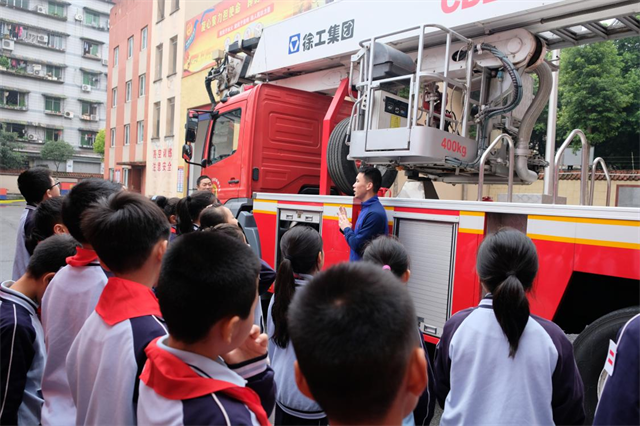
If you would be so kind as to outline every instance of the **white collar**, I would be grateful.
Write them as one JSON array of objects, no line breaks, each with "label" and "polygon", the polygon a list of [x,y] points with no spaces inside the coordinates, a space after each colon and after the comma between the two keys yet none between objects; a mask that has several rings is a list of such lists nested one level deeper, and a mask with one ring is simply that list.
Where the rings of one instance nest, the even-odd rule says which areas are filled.
[{"label": "white collar", "polygon": [[9,280],[1,283],[0,286],[0,298],[7,300],[20,305],[27,309],[30,313],[30,314],[35,316],[38,306],[35,302],[23,294],[17,291],[10,288],[16,281]]}]

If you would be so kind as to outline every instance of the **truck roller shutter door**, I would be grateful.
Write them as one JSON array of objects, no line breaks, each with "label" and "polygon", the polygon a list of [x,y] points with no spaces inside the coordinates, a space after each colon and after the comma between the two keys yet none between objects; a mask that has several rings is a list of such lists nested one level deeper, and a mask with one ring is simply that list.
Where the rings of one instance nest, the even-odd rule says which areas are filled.
[{"label": "truck roller shutter door", "polygon": [[410,262],[411,277],[408,283],[408,289],[414,301],[420,329],[425,334],[440,337],[445,323],[448,317],[450,303],[454,250],[453,246],[454,230],[454,224],[410,219],[399,219],[398,224],[398,238],[405,246],[411,257]]}]

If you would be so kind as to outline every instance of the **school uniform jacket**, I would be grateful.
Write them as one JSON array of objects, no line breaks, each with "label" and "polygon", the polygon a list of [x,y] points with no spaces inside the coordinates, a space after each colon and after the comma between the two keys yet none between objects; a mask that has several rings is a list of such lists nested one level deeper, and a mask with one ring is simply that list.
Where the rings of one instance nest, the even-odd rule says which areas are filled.
[{"label": "school uniform jacket", "polygon": [[509,357],[509,343],[494,315],[491,295],[487,295],[477,307],[457,312],[444,326],[442,337],[436,348],[435,365],[436,391],[439,402],[444,409],[440,425],[480,424],[504,425],[523,424],[549,425],[554,424],[583,424],[585,417],[583,405],[583,385],[574,359],[572,346],[561,329],[553,323],[534,315],[530,315],[514,358]]},{"label": "school uniform jacket", "polygon": [[617,349],[613,364],[613,374],[607,378],[595,414],[594,425],[640,425],[640,315],[636,315],[622,327],[617,343]]},{"label": "school uniform jacket", "polygon": [[33,228],[33,219],[35,211],[37,207],[31,204],[27,204],[21,216],[16,237],[16,246],[12,274],[12,280],[16,281],[25,274],[30,259],[30,255],[26,247],[26,239],[30,235]]},{"label": "school uniform jacket", "polygon": [[66,367],[66,358],[72,343],[86,320],[94,309],[107,281],[106,273],[100,266],[96,252],[78,247],[76,255],[67,259],[67,266],[58,271],[48,286],[43,297],[41,315],[47,354],[42,384],[44,403],[42,411],[42,424],[56,426],[74,424],[76,416],[75,407],[69,388]]},{"label": "school uniform jacket", "polygon": [[40,421],[40,415],[42,404],[41,385],[45,356],[44,341],[42,327],[37,315],[37,304],[21,293],[11,289],[12,281],[5,281],[0,286],[0,424],[37,425]]},{"label": "school uniform jacket", "polygon": [[215,361],[197,354],[172,348],[166,345],[167,337],[162,337],[150,343],[146,350],[148,359],[141,377],[139,399],[137,410],[139,425],[269,425],[268,416],[273,409],[275,398],[275,386],[273,378],[273,371],[267,364],[267,355],[236,365],[227,365],[220,359]]},{"label": "school uniform jacket", "polygon": [[150,288],[138,283],[119,278],[111,277],[105,287],[94,312],[90,315],[70,348],[66,365],[70,389],[76,406],[76,417],[72,423],[79,425],[136,425],[135,407],[137,402],[138,378],[146,360],[145,349],[148,343],[157,337],[166,334],[157,299]]}]

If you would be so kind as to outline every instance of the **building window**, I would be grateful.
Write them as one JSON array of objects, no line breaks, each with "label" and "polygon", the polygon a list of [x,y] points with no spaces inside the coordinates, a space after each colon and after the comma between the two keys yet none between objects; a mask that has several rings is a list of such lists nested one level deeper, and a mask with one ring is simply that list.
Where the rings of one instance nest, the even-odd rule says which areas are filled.
[{"label": "building window", "polygon": [[145,96],[146,90],[146,74],[143,74],[139,76],[139,97]]},{"label": "building window", "polygon": [[132,57],[133,53],[134,38],[133,36],[128,39],[128,50],[127,57],[128,59]]},{"label": "building window", "polygon": [[137,143],[140,144],[144,142],[144,121],[138,121],[137,124]]},{"label": "building window", "polygon": [[131,125],[128,124],[124,125],[124,145],[127,146],[129,145],[130,141],[130,126]]},{"label": "building window", "polygon": [[115,128],[111,128],[110,133],[110,145],[111,147],[115,147],[116,137],[116,130]]},{"label": "building window", "polygon": [[80,145],[82,147],[88,148],[92,148],[95,141],[95,140],[97,133],[93,132],[81,132],[81,136]]},{"label": "building window", "polygon": [[98,104],[87,102],[81,102],[81,119],[85,120],[98,121]]},{"label": "building window", "polygon": [[16,109],[20,109],[27,110],[27,93],[17,91],[13,90],[4,89],[0,89],[0,106],[7,108]]},{"label": "building window", "polygon": [[130,80],[126,82],[125,98],[125,102],[130,102],[131,98],[132,85],[132,81]]},{"label": "building window", "polygon": [[112,89],[112,107],[116,107],[117,103],[117,87],[116,87]]},{"label": "building window", "polygon": [[0,128],[6,132],[11,133],[16,133],[18,139],[27,139],[27,129],[24,124],[12,123],[0,123]]},{"label": "building window", "polygon": [[109,168],[109,180],[112,181],[113,181],[114,177],[114,170],[113,168]]},{"label": "building window", "polygon": [[45,129],[45,140],[48,141],[58,141],[62,140],[62,130],[54,129]]},{"label": "building window", "polygon": [[129,170],[128,168],[124,168],[123,171],[123,180],[122,184],[126,187],[128,186]]},{"label": "building window", "polygon": [[145,50],[147,47],[148,27],[144,27],[141,31],[141,46],[140,50]]},{"label": "building window", "polygon": [[83,85],[89,85],[94,88],[97,88],[99,85],[99,74],[96,74],[83,71]]},{"label": "building window", "polygon": [[62,112],[62,99],[58,98],[50,97],[45,96],[45,111],[46,113],[50,113],[61,114]]},{"label": "building window", "polygon": [[95,28],[99,27],[100,23],[100,18],[99,14],[89,11],[85,9],[84,16],[84,24],[90,26],[97,27]]},{"label": "building window", "polygon": [[64,50],[64,40],[62,36],[55,35],[51,34],[48,35],[47,45],[52,48],[59,50]]},{"label": "building window", "polygon": [[166,127],[165,132],[166,136],[174,136],[174,127],[175,105],[175,98],[170,98],[167,100],[167,104]]},{"label": "building window", "polygon": [[170,39],[170,47],[169,70],[169,75],[175,74],[177,71],[177,35]]},{"label": "building window", "polygon": [[119,47],[120,46],[118,46],[114,48],[113,53],[113,62],[115,68],[118,64],[119,48]]},{"label": "building window", "polygon": [[155,74],[155,79],[159,81],[162,77],[162,68],[163,50],[163,46],[164,45],[160,44],[156,47]]},{"label": "building window", "polygon": [[158,0],[158,12],[157,21],[164,19],[165,13],[165,0]]},{"label": "building window", "polygon": [[11,6],[11,7],[27,9],[29,8],[29,0],[0,0],[0,5],[7,6]]},{"label": "building window", "polygon": [[60,17],[64,17],[65,15],[65,8],[63,4],[53,2],[49,2],[48,5],[48,14],[54,16]]},{"label": "building window", "polygon": [[100,58],[100,45],[97,43],[92,42],[85,40],[83,42],[83,56],[93,57],[98,58]]},{"label": "building window", "polygon": [[47,77],[54,80],[62,80],[62,68],[60,67],[50,65],[46,65],[45,71],[46,73],[46,77]]},{"label": "building window", "polygon": [[160,121],[161,103],[157,101],[154,105],[153,127],[152,137],[155,138],[159,138],[160,132]]},{"label": "building window", "polygon": [[174,12],[179,9],[179,0],[171,0],[172,8],[171,6],[171,11]]}]

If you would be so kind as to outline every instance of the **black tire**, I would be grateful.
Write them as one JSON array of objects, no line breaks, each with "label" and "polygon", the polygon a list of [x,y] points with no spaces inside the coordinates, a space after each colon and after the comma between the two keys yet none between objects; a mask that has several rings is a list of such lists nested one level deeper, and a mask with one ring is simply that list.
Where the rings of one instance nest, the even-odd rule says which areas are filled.
[{"label": "black tire", "polygon": [[[327,154],[327,162],[329,174],[334,183],[341,192],[347,195],[353,195],[353,190],[352,186],[356,179],[358,172],[355,162],[347,159],[349,152],[349,147],[345,144],[349,123],[349,119],[347,118],[338,123],[332,132],[328,143]],[[379,165],[378,167],[382,174],[382,182],[381,187],[385,188],[389,188],[395,180],[397,173],[396,169],[389,169]]]},{"label": "black tire", "polygon": [[586,414],[586,424],[592,424],[598,400],[597,389],[599,378],[604,366],[609,345],[609,340],[616,341],[618,332],[625,323],[640,312],[640,307],[629,307],[612,312],[598,319],[588,326],[576,339],[573,344],[575,359],[583,381],[585,394],[584,402]]}]

